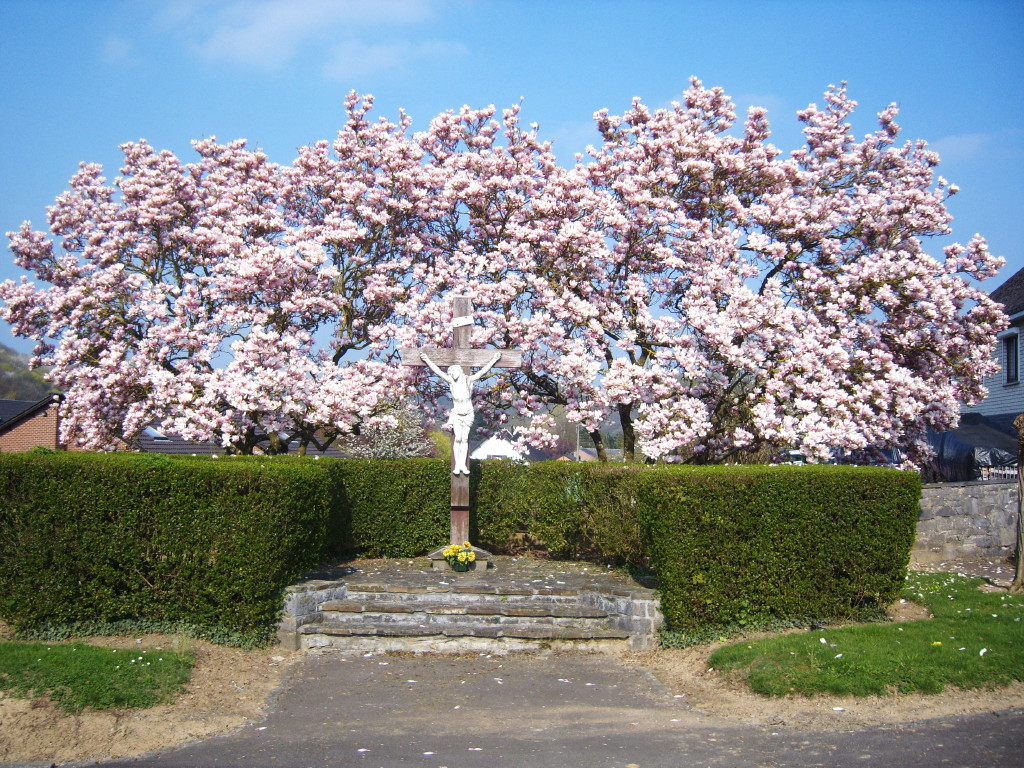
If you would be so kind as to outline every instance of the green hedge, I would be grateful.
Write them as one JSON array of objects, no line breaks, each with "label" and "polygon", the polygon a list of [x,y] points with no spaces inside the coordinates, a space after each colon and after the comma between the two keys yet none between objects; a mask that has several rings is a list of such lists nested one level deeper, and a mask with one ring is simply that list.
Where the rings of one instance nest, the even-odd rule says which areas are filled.
[{"label": "green hedge", "polygon": [[[470,493],[472,511],[470,534],[473,542],[499,554],[521,549],[524,536],[552,556],[568,559],[590,559],[621,563],[642,560],[642,540],[635,503],[635,476],[645,468],[562,462],[545,462],[524,466],[505,461],[471,462]],[[415,557],[448,542],[450,513],[450,474],[448,462],[434,459],[386,460],[330,461],[342,482],[343,517],[351,522],[347,549],[371,557]]]},{"label": "green hedge", "polygon": [[[633,561],[642,558],[642,545],[634,499],[633,478],[641,468],[560,462],[546,462],[523,466],[504,461],[471,462],[470,493],[472,510],[470,535],[474,542],[499,554],[521,549],[523,534],[550,555],[568,559],[594,559],[612,562]],[[344,509],[337,517],[345,520],[344,549],[369,557],[415,557],[448,543],[450,512],[450,463],[435,459],[403,459],[399,460],[325,460],[342,483],[339,498]]]},{"label": "green hedge", "polygon": [[504,461],[488,461],[471,467],[471,501],[475,514],[471,519],[471,532],[484,547],[496,552],[506,552],[519,546],[521,537],[538,544],[551,556],[567,559],[583,559],[614,563],[637,563],[644,559],[642,538],[635,498],[636,477],[648,470],[643,467],[590,463],[544,462],[523,466]]},{"label": "green hedge", "polygon": [[450,519],[450,464],[436,459],[360,460],[342,460],[328,459],[319,462],[329,467],[339,480],[340,518],[347,522],[348,529],[342,536],[343,549],[370,557],[414,557],[448,544]]},{"label": "green hedge", "polygon": [[4,619],[20,629],[85,621],[115,622],[127,619],[182,621],[244,633],[262,631],[273,624],[279,610],[282,589],[306,569],[314,567],[345,543],[347,528],[338,494],[339,484],[329,465],[320,463],[80,453],[60,453],[49,455],[17,454],[0,456],[0,610]]},{"label": "green hedge", "polygon": [[[449,478],[448,462],[434,459],[379,461],[294,458],[189,458],[146,455],[59,453],[0,455],[0,616],[20,628],[133,619],[187,622],[239,632],[264,631],[275,622],[283,588],[305,571],[341,554],[413,558],[448,542]],[[835,467],[654,467],[547,462],[526,466],[491,461],[471,464],[471,538],[498,554],[523,548],[523,538],[556,557],[655,566],[660,582],[663,610],[671,626],[683,629],[802,616],[840,617],[896,597],[913,541],[920,491],[918,476],[893,470]]]},{"label": "green hedge", "polygon": [[898,596],[906,572],[918,514],[921,484],[918,474],[868,467],[755,467],[668,468],[641,475],[637,490],[647,548],[659,578],[663,612],[670,627],[690,631],[702,627],[806,617],[833,618],[855,615],[865,607],[886,605]]}]

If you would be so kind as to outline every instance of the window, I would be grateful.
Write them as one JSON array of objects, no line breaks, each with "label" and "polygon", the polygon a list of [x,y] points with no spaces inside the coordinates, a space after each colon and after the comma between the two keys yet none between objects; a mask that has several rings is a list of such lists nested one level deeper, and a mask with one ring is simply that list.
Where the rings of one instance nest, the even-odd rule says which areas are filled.
[{"label": "window", "polygon": [[1005,381],[1007,384],[1018,383],[1018,336],[1014,335],[1003,339]]}]

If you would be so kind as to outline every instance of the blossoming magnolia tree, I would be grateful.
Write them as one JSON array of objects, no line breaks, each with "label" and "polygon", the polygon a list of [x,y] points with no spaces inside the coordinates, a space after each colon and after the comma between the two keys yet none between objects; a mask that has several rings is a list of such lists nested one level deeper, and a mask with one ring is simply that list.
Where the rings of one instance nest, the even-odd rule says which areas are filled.
[{"label": "blossoming magnolia tree", "polygon": [[808,455],[823,460],[832,448],[848,451],[899,445],[914,454],[927,427],[943,430],[957,423],[960,402],[972,403],[982,396],[981,376],[991,369],[991,344],[1006,321],[998,306],[965,279],[991,277],[1004,262],[990,255],[982,238],[946,248],[940,260],[925,253],[924,239],[951,232],[944,199],[957,190],[932,174],[939,158],[918,141],[897,146],[896,105],[879,114],[880,130],[856,142],[847,119],[855,106],[842,87],[828,90],[824,110],[813,105],[800,113],[807,145],[784,158],[771,144],[764,110],[752,109],[742,130],[733,132],[734,107],[720,89],[705,89],[694,79],[683,103],[652,113],[638,101],[622,116],[596,115],[603,141],[580,170],[600,200],[602,231],[610,247],[600,250],[575,292],[604,326],[602,397],[605,406],[619,409],[629,452],[634,414],[637,444],[650,457],[679,452],[695,461],[719,461],[763,445],[800,445]]},{"label": "blossoming magnolia tree", "polygon": [[550,145],[519,124],[519,108],[449,111],[411,135],[409,119],[369,121],[372,99],[349,95],[346,124],[335,141],[306,147],[290,167],[278,167],[240,143],[196,142],[200,162],[188,166],[141,143],[126,145],[123,176],[107,187],[97,166],[85,165],[49,213],[52,241],[26,224],[10,237],[17,262],[51,287],[9,281],[0,286],[3,316],[21,334],[38,339],[37,362],[53,365],[54,382],[67,387],[65,434],[95,448],[129,439],[152,420],[194,439],[215,438],[244,453],[263,440],[324,443],[388,416],[396,397],[418,389],[429,412],[442,392],[396,365],[395,347],[445,344],[450,339],[451,295],[468,295],[478,309],[472,344],[525,349],[523,369],[484,382],[482,412],[493,425],[518,412],[521,438],[538,446],[554,441],[548,410],[557,404],[600,443],[599,423],[613,412],[622,422],[627,456],[677,456],[697,462],[720,461],[761,448],[800,444],[809,456],[897,445],[914,452],[925,429],[954,425],[960,404],[982,397],[994,335],[1007,320],[970,278],[985,279],[1002,266],[979,237],[930,257],[924,241],[950,231],[945,199],[957,190],[932,172],[939,159],[920,142],[898,146],[894,106],[879,115],[880,130],[857,142],[846,120],[855,106],[842,88],[828,90],[825,107],[802,111],[806,146],[785,157],[770,142],[765,111],[753,108],[741,129],[728,97],[693,80],[682,104],[652,112],[637,100],[623,116],[595,115],[601,141],[569,169],[557,165]]},{"label": "blossoming magnolia tree", "polygon": [[[939,158],[920,141],[897,146],[896,107],[879,114],[880,130],[857,142],[847,121],[855,105],[841,88],[828,90],[825,110],[812,106],[800,113],[807,145],[785,158],[771,145],[765,111],[752,109],[742,130],[735,130],[734,107],[720,89],[706,89],[694,79],[683,103],[653,113],[637,100],[624,116],[596,115],[603,142],[567,172],[548,169],[547,147],[532,147],[533,163],[516,163],[516,169],[533,168],[537,185],[530,204],[517,207],[512,218],[500,210],[468,207],[454,252],[436,262],[445,288],[465,293],[500,317],[491,319],[521,346],[534,349],[520,378],[494,391],[515,406],[534,399],[565,405],[570,418],[593,428],[608,412],[618,412],[628,459],[638,447],[648,458],[675,454],[695,462],[719,462],[758,449],[800,445],[811,458],[824,459],[832,452],[899,446],[913,459],[923,450],[923,431],[954,426],[961,404],[981,398],[994,336],[1007,323],[1002,311],[968,280],[991,277],[1004,262],[990,255],[982,238],[947,247],[939,260],[925,252],[925,239],[951,232],[944,200],[957,189],[932,173]],[[497,186],[489,168],[476,184]],[[472,239],[473,227],[500,237]]]},{"label": "blossoming magnolia tree", "polygon": [[[564,314],[557,304],[562,288],[551,283],[551,260],[573,261],[602,246],[602,233],[586,223],[593,216],[589,190],[575,174],[557,165],[549,144],[538,140],[536,125],[525,131],[519,123],[518,108],[507,109],[498,120],[493,109],[465,110],[436,117],[428,131],[417,137],[424,151],[431,209],[414,241],[420,260],[415,282],[405,301],[397,305],[393,333],[406,347],[450,344],[451,296],[470,296],[478,319],[470,344],[524,350],[524,368],[493,377],[481,385],[481,411],[491,424],[502,423],[512,411],[526,420],[518,429],[523,440],[540,447],[558,442],[549,410],[552,405],[566,405],[575,421],[585,421],[594,432],[603,414],[598,391],[599,360],[577,329],[577,317]],[[437,391],[428,391],[428,404],[435,404]],[[576,314],[587,317],[586,306]]]},{"label": "blossoming magnolia tree", "polygon": [[[371,285],[387,300],[380,283],[404,284],[408,259],[392,242],[413,195],[405,190],[418,173],[417,148],[405,135],[408,124],[367,123],[369,104],[351,96],[347,103],[349,119],[332,147],[326,141],[303,150],[293,167],[282,169],[239,142],[219,146],[213,139],[194,143],[200,162],[184,165],[170,152],[156,152],[144,142],[124,145],[125,165],[113,186],[107,186],[97,165],[84,165],[48,213],[53,242],[26,224],[10,238],[17,263],[51,286],[42,289],[27,281],[0,285],[4,316],[19,334],[39,339],[35,361],[51,365],[53,382],[67,388],[61,438],[94,448],[116,446],[155,421],[191,440],[217,439],[232,450],[248,454],[260,443],[273,452],[292,440],[328,442],[378,415],[382,402],[390,410],[395,395],[405,393],[401,371],[386,362],[386,344],[375,342],[374,333],[391,309],[367,297]],[[332,341],[321,349],[315,336],[328,330]],[[369,353],[349,362],[362,349]]]}]

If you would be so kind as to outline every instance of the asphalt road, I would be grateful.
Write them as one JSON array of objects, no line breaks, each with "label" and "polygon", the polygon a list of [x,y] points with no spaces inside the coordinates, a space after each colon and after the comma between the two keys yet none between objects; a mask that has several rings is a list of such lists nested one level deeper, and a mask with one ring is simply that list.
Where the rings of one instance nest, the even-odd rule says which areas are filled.
[{"label": "asphalt road", "polygon": [[265,720],[224,736],[150,756],[107,762],[102,765],[141,768],[220,766],[293,768],[367,766],[412,766],[427,768],[642,768],[694,766],[900,766],[969,766],[976,768],[1024,765],[1024,712],[993,714],[837,733],[741,726],[690,711],[649,674],[604,655],[574,655],[485,657],[389,656],[334,653],[310,656],[295,666]]}]

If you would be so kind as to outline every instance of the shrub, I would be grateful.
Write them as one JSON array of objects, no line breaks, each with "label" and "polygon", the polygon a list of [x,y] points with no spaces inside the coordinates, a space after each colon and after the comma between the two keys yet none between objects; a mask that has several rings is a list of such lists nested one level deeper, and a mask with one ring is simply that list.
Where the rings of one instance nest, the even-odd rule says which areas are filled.
[{"label": "shrub", "polygon": [[[448,543],[450,465],[439,459],[340,460],[285,457],[191,458],[141,454],[56,453],[0,455],[0,616],[22,630],[60,632],[62,627],[171,622],[202,628],[218,637],[269,638],[285,588],[305,571],[345,552],[380,557],[415,557]],[[471,465],[471,539],[498,553],[513,551],[522,534],[556,557],[655,567],[662,594],[662,609],[671,627],[685,631],[716,626],[778,622],[798,617],[838,618],[890,601],[899,593],[914,535],[920,490],[918,476],[893,470],[841,467],[655,467],[548,462],[525,466],[490,460]]]},{"label": "shrub", "polygon": [[147,455],[61,453],[49,455],[16,454],[0,456],[0,612],[17,628],[91,621],[107,622],[141,618],[163,621],[185,621],[242,633],[266,627],[276,619],[283,587],[328,556],[346,528],[336,480],[327,464],[254,458],[213,460]]},{"label": "shrub", "polygon": [[659,468],[639,476],[638,501],[648,550],[659,577],[663,612],[670,627],[687,630],[746,621],[756,623],[805,616],[828,618],[856,615],[867,606],[888,604],[899,594],[914,538],[920,495],[920,481],[917,474],[867,467],[746,467]]},{"label": "shrub", "polygon": [[366,460],[332,460],[327,462],[339,483],[339,518],[346,520],[349,530],[338,537],[337,545],[370,557],[415,557],[448,543],[450,511],[450,471],[448,462],[436,459]]},{"label": "shrub", "polygon": [[[557,557],[622,562],[641,557],[641,543],[632,484],[636,469],[561,462],[543,462],[525,466],[501,460],[471,463],[471,540],[499,554],[514,550],[518,534],[525,534],[547,552]],[[338,516],[350,522],[346,549],[371,557],[416,557],[448,542],[450,513],[450,463],[440,459],[403,459],[390,461],[350,460],[331,462],[341,483],[340,502],[345,511]]]},{"label": "shrub", "polygon": [[524,466],[505,461],[481,462],[479,476],[471,475],[471,498],[475,503],[475,528],[482,543],[498,552],[509,551],[517,533],[525,534],[555,557],[619,563],[638,562],[643,559],[642,540],[636,505],[635,485],[638,474],[646,470],[642,467],[590,463],[542,462]]}]

